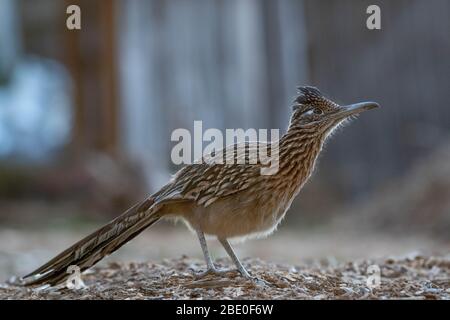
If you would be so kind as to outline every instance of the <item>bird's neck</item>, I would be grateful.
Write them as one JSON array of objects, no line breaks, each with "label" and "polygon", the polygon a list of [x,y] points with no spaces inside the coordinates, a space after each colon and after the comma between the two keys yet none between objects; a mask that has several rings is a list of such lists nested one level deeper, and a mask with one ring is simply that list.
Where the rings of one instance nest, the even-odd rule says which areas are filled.
[{"label": "bird's neck", "polygon": [[325,139],[325,135],[319,132],[314,128],[301,128],[295,127],[289,129],[282,137],[280,140],[280,161],[302,161],[308,159],[316,159],[323,145]]},{"label": "bird's neck", "polygon": [[325,136],[312,128],[292,127],[292,125],[279,141],[279,153],[280,165],[279,172],[282,176],[294,178],[294,184],[302,185],[309,177],[313,171],[315,162],[322,148]]}]

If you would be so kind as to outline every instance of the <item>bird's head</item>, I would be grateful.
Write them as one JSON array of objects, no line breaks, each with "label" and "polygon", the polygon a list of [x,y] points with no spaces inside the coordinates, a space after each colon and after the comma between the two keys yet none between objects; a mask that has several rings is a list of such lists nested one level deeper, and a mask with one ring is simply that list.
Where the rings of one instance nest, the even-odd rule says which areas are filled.
[{"label": "bird's head", "polygon": [[378,103],[372,102],[363,102],[345,106],[341,106],[323,96],[317,88],[308,86],[303,86],[298,88],[299,94],[294,101],[293,112],[290,123],[290,127],[295,128],[315,129],[314,131],[318,133],[328,134],[335,128],[345,121],[360,114],[361,112],[379,107]]}]

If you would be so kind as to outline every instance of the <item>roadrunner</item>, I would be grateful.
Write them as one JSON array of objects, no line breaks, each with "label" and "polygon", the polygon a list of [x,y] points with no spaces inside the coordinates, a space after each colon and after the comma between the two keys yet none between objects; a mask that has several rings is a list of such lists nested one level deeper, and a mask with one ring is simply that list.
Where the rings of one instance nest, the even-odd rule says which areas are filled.
[{"label": "roadrunner", "polygon": [[[217,237],[243,277],[253,279],[241,263],[229,243],[230,238],[248,238],[267,235],[273,232],[282,219],[297,194],[311,175],[317,158],[327,137],[340,125],[364,111],[378,107],[378,103],[366,102],[345,106],[341,106],[325,97],[314,87],[299,87],[299,94],[295,100],[288,130],[278,142],[279,169],[274,175],[261,175],[262,163],[250,164],[219,164],[212,158],[183,167],[163,188],[143,201],[135,205],[103,227],[76,243],[36,270],[23,278],[24,285],[46,284],[55,285],[63,282],[68,276],[67,269],[73,265],[78,266],[82,272],[116,250],[162,218],[173,217],[181,218],[197,234],[206,263],[206,271],[197,275],[218,274],[224,271],[216,269],[208,251],[205,234]],[[215,157],[231,153],[235,158],[244,147],[246,158],[253,144],[248,142],[228,146]],[[257,142],[255,144],[266,144],[270,149],[273,143]]]}]

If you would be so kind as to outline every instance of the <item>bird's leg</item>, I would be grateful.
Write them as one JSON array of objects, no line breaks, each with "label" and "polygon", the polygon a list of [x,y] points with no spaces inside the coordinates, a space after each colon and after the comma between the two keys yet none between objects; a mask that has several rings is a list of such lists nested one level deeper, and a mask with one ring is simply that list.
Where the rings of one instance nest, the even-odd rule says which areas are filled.
[{"label": "bird's leg", "polygon": [[251,280],[257,283],[258,284],[265,286],[269,284],[269,283],[264,280],[258,278],[250,275],[243,265],[242,264],[239,259],[236,255],[233,249],[229,243],[227,239],[223,239],[219,238],[218,239],[236,266],[238,270],[244,278]]},{"label": "bird's leg", "polygon": [[254,279],[252,277],[241,263],[239,259],[234,252],[233,248],[232,248],[227,239],[223,239],[219,238],[219,241],[225,249],[229,256],[232,260],[243,277],[250,279]]},{"label": "bird's leg", "polygon": [[222,274],[228,272],[228,270],[218,270],[215,266],[212,260],[209,252],[204,234],[201,230],[197,229],[196,228],[196,233],[197,233],[202,250],[206,262],[207,268],[207,270],[203,272],[195,274],[196,278],[201,278],[207,275],[213,274],[217,275]]}]

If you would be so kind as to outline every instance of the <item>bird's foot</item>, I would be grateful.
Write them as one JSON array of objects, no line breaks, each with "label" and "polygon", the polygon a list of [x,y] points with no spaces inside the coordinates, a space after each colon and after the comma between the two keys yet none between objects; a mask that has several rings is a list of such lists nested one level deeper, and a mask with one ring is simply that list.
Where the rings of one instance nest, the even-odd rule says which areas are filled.
[{"label": "bird's foot", "polygon": [[261,278],[255,277],[257,276],[253,276],[249,278],[247,278],[255,284],[261,286],[270,286],[270,283],[265,280]]},{"label": "bird's foot", "polygon": [[221,276],[221,277],[228,273],[233,272],[233,270],[225,269],[218,269],[215,267],[208,267],[206,271],[201,272],[197,272],[193,270],[192,270],[194,278],[195,278],[198,280],[208,276]]},{"label": "bird's foot", "polygon": [[245,269],[241,270],[237,270],[240,272],[241,276],[248,280],[252,281],[254,284],[262,286],[267,286],[271,284],[263,279],[256,277],[258,276],[253,276],[248,273]]}]

